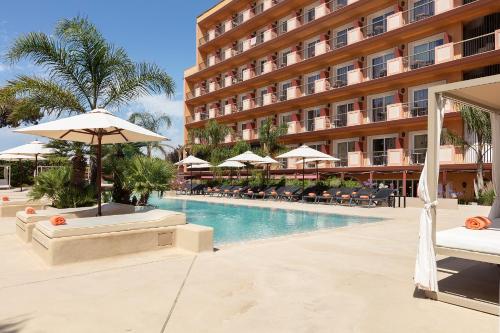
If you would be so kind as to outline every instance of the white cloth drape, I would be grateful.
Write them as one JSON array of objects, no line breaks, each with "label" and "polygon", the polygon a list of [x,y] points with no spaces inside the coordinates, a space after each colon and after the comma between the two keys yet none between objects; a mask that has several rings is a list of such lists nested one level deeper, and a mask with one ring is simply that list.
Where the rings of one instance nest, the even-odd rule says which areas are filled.
[{"label": "white cloth drape", "polygon": [[497,196],[493,204],[489,214],[489,219],[494,219],[500,217],[500,179],[497,177],[500,177],[500,153],[496,153],[496,147],[500,145],[500,114],[491,112],[490,115],[491,124],[492,132],[492,141],[491,145],[492,153],[492,179],[494,186],[495,192]]},{"label": "white cloth drape", "polygon": [[[431,209],[437,205],[437,201],[431,201],[429,189],[428,176],[428,162],[429,156],[427,156],[424,167],[421,174],[418,187],[418,193],[419,197],[424,203],[424,207],[420,215],[419,230],[419,239],[415,269],[414,282],[417,287],[424,290],[434,291],[438,292],[437,271],[436,257],[432,237],[432,218]],[[437,122],[436,144],[434,149],[436,149],[437,157],[435,174],[436,178],[435,182],[438,183],[439,171],[439,158],[440,140],[444,114],[445,101],[440,96],[437,101],[437,108],[438,116],[436,120]],[[428,134],[432,135],[430,129]],[[429,112],[434,112],[434,110],[429,110]]]}]

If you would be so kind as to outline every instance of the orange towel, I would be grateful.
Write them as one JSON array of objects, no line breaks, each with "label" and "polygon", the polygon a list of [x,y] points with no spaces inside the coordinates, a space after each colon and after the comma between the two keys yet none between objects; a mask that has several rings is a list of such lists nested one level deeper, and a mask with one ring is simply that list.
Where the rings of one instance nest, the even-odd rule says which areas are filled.
[{"label": "orange towel", "polygon": [[250,190],[249,191],[248,189],[247,194],[253,194],[254,192]]},{"label": "orange towel", "polygon": [[266,193],[262,191],[261,190],[258,194],[262,196]]},{"label": "orange towel", "polygon": [[286,196],[290,196],[291,194],[291,192],[287,191],[284,193]]},{"label": "orange towel", "polygon": [[488,228],[491,224],[492,223],[488,218],[479,216],[468,218],[467,218],[465,222],[465,227],[468,229],[475,230],[479,230]]},{"label": "orange towel", "polygon": [[330,193],[323,193],[323,196],[326,197],[330,197]]},{"label": "orange towel", "polygon": [[52,216],[50,219],[51,224],[55,226],[64,225],[66,224],[66,221],[64,217],[59,215],[54,215],[56,216]]},{"label": "orange towel", "polygon": [[28,214],[35,214],[36,212],[34,208],[32,207],[26,207],[25,209],[25,213]]},{"label": "orange towel", "polygon": [[276,196],[277,194],[277,192],[273,191],[271,193],[272,196]]},{"label": "orange towel", "polygon": [[307,196],[311,197],[315,197],[316,195],[316,194],[312,192],[307,194],[309,195]]},{"label": "orange towel", "polygon": [[355,196],[357,193],[358,192],[352,192],[351,195]]},{"label": "orange towel", "polygon": [[2,201],[6,202],[10,200],[8,196],[3,196],[2,199]]},{"label": "orange towel", "polygon": [[340,195],[341,193],[341,191],[337,191],[336,194],[336,195]]},{"label": "orange towel", "polygon": [[361,195],[360,198],[363,199],[369,199],[369,196],[367,195]]},{"label": "orange towel", "polygon": [[340,197],[343,199],[349,199],[350,197],[350,195],[348,194],[344,194]]}]

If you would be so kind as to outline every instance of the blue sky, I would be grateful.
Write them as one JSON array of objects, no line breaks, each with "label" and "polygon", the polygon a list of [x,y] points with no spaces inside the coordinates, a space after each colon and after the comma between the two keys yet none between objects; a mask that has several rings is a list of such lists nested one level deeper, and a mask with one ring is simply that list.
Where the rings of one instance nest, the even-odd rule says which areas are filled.
[{"label": "blue sky", "polygon": [[[183,1],[163,0],[132,1],[114,0],[43,0],[24,0],[22,1],[4,1],[0,15],[0,74],[0,85],[22,73],[36,73],[38,69],[29,63],[21,63],[12,67],[4,62],[3,54],[16,37],[27,32],[36,31],[51,33],[56,22],[62,18],[67,18],[79,15],[88,17],[100,30],[109,41],[125,48],[134,61],[145,61],[157,63],[173,77],[177,86],[176,96],[171,101],[162,96],[154,96],[141,99],[120,112],[120,116],[126,116],[127,112],[144,110],[165,111],[172,117],[174,123],[171,129],[164,130],[163,134],[170,138],[174,144],[181,143],[183,130],[182,87],[183,70],[195,64],[195,21],[197,16],[215,4],[219,0],[187,0]],[[31,141],[33,137],[12,133],[11,129],[3,128],[0,132],[0,150]]]}]

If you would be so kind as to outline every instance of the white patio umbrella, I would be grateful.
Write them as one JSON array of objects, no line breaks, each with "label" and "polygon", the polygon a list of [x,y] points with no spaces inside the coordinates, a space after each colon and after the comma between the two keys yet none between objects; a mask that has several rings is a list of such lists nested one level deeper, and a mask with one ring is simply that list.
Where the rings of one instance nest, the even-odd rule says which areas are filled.
[{"label": "white patio umbrella", "polygon": [[[195,165],[210,165],[210,163],[204,160],[198,158],[194,156],[191,155],[186,158],[176,163],[175,164],[175,165],[180,166],[187,166],[188,169],[191,165],[191,167]],[[192,179],[193,173],[192,175],[193,170],[194,169],[190,168],[190,188],[191,188],[190,192],[192,195]]]},{"label": "white patio umbrella", "polygon": [[265,156],[263,159],[265,160],[262,162],[258,162],[254,164],[259,165],[265,165],[265,166],[267,169],[268,178],[270,178],[270,166],[273,164],[279,164],[281,163],[275,160],[269,156]]},{"label": "white patio umbrella", "polygon": [[115,116],[103,109],[95,109],[90,112],[33,126],[25,128],[14,130],[16,132],[41,136],[61,140],[80,142],[91,145],[97,145],[97,172],[98,180],[97,185],[98,215],[101,216],[101,185],[102,163],[101,159],[102,151],[102,144],[110,144],[138,142],[165,141],[165,137],[141,127]]},{"label": "white patio umbrella", "polygon": [[244,153],[228,159],[227,161],[235,161],[243,163],[245,163],[247,167],[247,180],[248,178],[248,164],[250,163],[254,163],[265,162],[264,158],[250,151],[249,151],[244,152]]},{"label": "white patio umbrella", "polygon": [[303,169],[303,190],[305,187],[305,167],[306,159],[330,158],[333,156],[331,156],[309,147],[307,145],[303,145],[298,148],[292,150],[286,153],[279,155],[278,158],[298,158],[302,159]]},{"label": "white patio umbrella", "polygon": [[35,175],[37,175],[37,168],[38,164],[39,156],[46,155],[54,153],[54,149],[46,147],[45,143],[40,141],[36,140],[29,143],[2,151],[0,154],[10,154],[30,156],[34,156],[35,164]]},{"label": "white patio umbrella", "polygon": [[[340,161],[340,159],[332,156],[328,157],[320,158],[311,158],[305,159],[305,161],[303,162],[308,163],[315,162],[316,174],[317,178],[315,179],[319,180],[319,173],[318,166],[318,162],[323,161],[331,161],[333,162]],[[296,163],[300,163],[303,161],[299,161]]]},{"label": "white patio umbrella", "polygon": [[[23,179],[22,174],[23,176],[22,160],[35,160],[36,158],[35,156],[31,155],[11,154],[2,154],[4,153],[0,154],[0,160],[7,161],[18,161],[20,169],[20,182],[21,184],[20,189],[21,193],[23,190],[22,185]],[[38,157],[39,160],[44,160],[46,159],[42,157]]]},{"label": "white patio umbrella", "polygon": [[[234,168],[239,169],[245,167],[245,164],[242,163],[237,161],[230,161],[228,160],[216,166],[219,168],[227,168],[232,169]],[[229,175],[231,183],[232,183],[232,172],[230,169],[230,175]]]}]

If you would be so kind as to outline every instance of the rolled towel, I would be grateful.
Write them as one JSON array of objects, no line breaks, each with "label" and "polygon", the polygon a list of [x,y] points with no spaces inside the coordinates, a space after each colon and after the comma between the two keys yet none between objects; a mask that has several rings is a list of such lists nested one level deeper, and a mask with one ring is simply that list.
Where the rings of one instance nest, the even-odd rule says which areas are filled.
[{"label": "rolled towel", "polygon": [[7,196],[2,196],[2,201],[6,202],[11,200],[9,198],[8,196]]},{"label": "rolled towel", "polygon": [[326,192],[322,194],[324,195],[322,196],[326,197],[330,197],[330,193]]},{"label": "rolled towel", "polygon": [[248,190],[247,193],[248,194],[252,194],[255,193],[251,190]]},{"label": "rolled towel", "polygon": [[316,193],[312,192],[308,193],[308,196],[311,197],[315,197],[316,195]]},{"label": "rolled towel", "polygon": [[66,224],[66,220],[63,216],[57,215],[53,216],[50,219],[51,224],[55,226],[64,225]]},{"label": "rolled towel", "polygon": [[32,207],[26,207],[25,209],[25,213],[28,214],[35,214],[36,212],[34,208]]},{"label": "rolled towel", "polygon": [[277,192],[273,191],[270,193],[272,196],[276,196],[277,194]]},{"label": "rolled towel", "polygon": [[288,191],[287,191],[283,193],[287,196],[290,196],[292,193]]},{"label": "rolled towel", "polygon": [[348,194],[344,194],[340,197],[343,199],[349,199],[350,197],[350,195]]},{"label": "rolled towel", "polygon": [[342,192],[341,191],[337,191],[336,194],[336,195],[340,195]]},{"label": "rolled towel", "polygon": [[357,192],[352,192],[351,195],[355,196],[356,194],[357,196]]},{"label": "rolled towel", "polygon": [[465,222],[465,226],[467,229],[476,230],[480,230],[488,228],[491,224],[492,222],[488,218],[479,216],[474,216],[476,217],[467,218]]},{"label": "rolled towel", "polygon": [[369,199],[369,196],[367,195],[360,195],[360,199]]},{"label": "rolled towel", "polygon": [[265,192],[261,191],[257,194],[259,194],[261,196],[265,195]]}]

